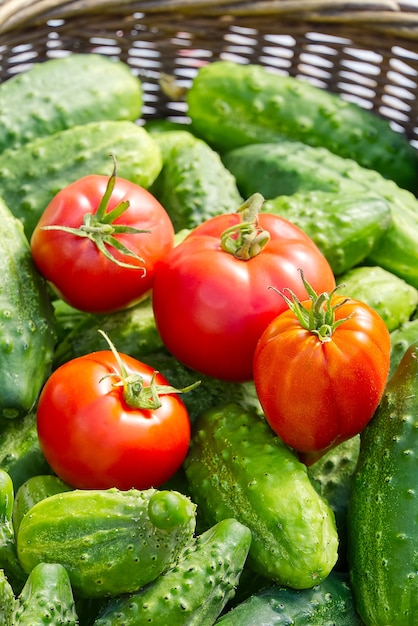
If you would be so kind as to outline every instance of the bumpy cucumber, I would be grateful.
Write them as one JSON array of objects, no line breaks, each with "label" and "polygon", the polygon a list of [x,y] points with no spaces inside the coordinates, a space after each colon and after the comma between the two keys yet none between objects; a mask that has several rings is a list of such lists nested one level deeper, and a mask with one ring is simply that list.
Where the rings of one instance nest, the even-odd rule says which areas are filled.
[{"label": "bumpy cucumber", "polygon": [[13,622],[14,626],[57,626],[76,626],[78,621],[72,588],[67,571],[60,563],[39,563],[30,573],[21,592],[16,601],[13,613]]},{"label": "bumpy cucumber", "polygon": [[46,474],[52,472],[40,448],[37,432],[36,419],[36,411],[34,410],[25,416],[16,420],[5,420],[0,426],[0,469],[5,470],[10,476],[13,482],[15,493],[28,478],[39,474]]},{"label": "bumpy cucumber", "polygon": [[379,171],[383,176],[393,179],[401,186],[412,190],[416,190],[417,153],[407,140],[405,136],[392,130],[388,121],[336,95],[316,87],[307,82],[273,73],[258,65],[240,65],[226,60],[208,64],[200,69],[187,95],[188,113],[192,121],[193,131],[221,152],[236,146],[257,142],[274,142],[284,137],[315,146],[322,146],[343,157],[353,159],[365,167]]},{"label": "bumpy cucumber", "polygon": [[6,150],[0,154],[0,195],[16,216],[22,221],[26,235],[29,239],[43,211],[55,195],[62,189],[83,176],[91,174],[111,175],[113,167],[111,155],[115,155],[118,176],[132,181],[144,187],[149,187],[161,170],[162,162],[159,147],[149,133],[133,122],[105,120],[76,126],[45,137],[37,138],[19,148]]},{"label": "bumpy cucumber", "polygon": [[195,528],[195,505],[185,496],[175,491],[158,491],[154,489],[144,491],[111,489],[107,490],[75,490],[53,495],[36,503],[21,521],[17,537],[18,556],[23,569],[28,573],[40,562],[61,563],[67,569],[74,591],[81,597],[98,597],[131,592],[148,583],[171,566],[183,548],[192,538]]},{"label": "bumpy cucumber", "polygon": [[418,288],[418,259],[416,242],[418,238],[418,200],[414,194],[398,186],[395,182],[386,179],[377,172],[363,167],[353,160],[340,157],[323,148],[316,148],[299,142],[282,141],[272,144],[254,144],[235,149],[223,155],[223,161],[235,177],[241,193],[245,198],[256,192],[260,192],[267,200],[282,195],[291,195],[297,192],[302,193],[318,190],[345,194],[362,193],[367,197],[380,197],[390,206],[392,221],[390,225],[378,240],[366,259],[369,264],[378,265],[397,275]]},{"label": "bumpy cucumber", "polygon": [[95,315],[84,315],[57,345],[54,355],[53,366],[55,368],[69,360],[94,351],[103,349],[106,345],[102,336],[98,331],[103,330],[112,341],[119,352],[126,353],[135,358],[141,359],[145,355],[153,352],[163,347],[163,343],[157,330],[150,298],[146,298],[138,304],[127,309],[109,314]]},{"label": "bumpy cucumber", "polygon": [[182,553],[173,567],[136,593],[111,601],[95,622],[93,626],[106,626],[148,624],[178,626],[212,626],[230,598],[234,596],[247,555],[251,541],[251,534],[248,528],[234,519],[227,519],[220,522],[197,537]]},{"label": "bumpy cucumber", "polygon": [[77,125],[102,120],[126,120],[134,121],[140,116],[143,102],[142,84],[126,64],[97,54],[72,54],[65,57],[47,60],[43,63],[36,63],[27,71],[17,75],[0,85],[0,152],[8,147],[23,145],[37,137],[49,135],[61,130]]},{"label": "bumpy cucumber", "polygon": [[13,613],[15,602],[15,598],[14,591],[7,578],[3,570],[0,568],[0,623],[3,626],[14,626],[13,619]]},{"label": "bumpy cucumber", "polygon": [[0,419],[20,418],[30,412],[36,401],[41,388],[50,371],[55,343],[54,320],[53,310],[46,283],[35,268],[28,243],[19,220],[14,216],[4,202],[0,198],[0,272],[2,283],[0,314],[0,370],[1,374]]},{"label": "bumpy cucumber", "polygon": [[56,494],[71,490],[71,487],[56,476],[51,474],[39,475],[33,476],[23,483],[17,491],[14,499],[12,519],[15,536],[17,535],[21,521],[26,513],[38,502],[46,498]]},{"label": "bumpy cucumber", "polygon": [[11,477],[4,471],[0,469],[0,567],[5,573],[14,590],[20,589],[23,583],[26,579],[26,575],[22,568],[17,556],[17,553],[13,521],[14,491]]},{"label": "bumpy cucumber", "polygon": [[176,231],[193,228],[211,217],[224,213],[235,212],[243,201],[239,193],[233,176],[224,166],[217,152],[202,140],[197,138],[185,129],[175,131],[157,132],[153,135],[161,149],[163,161],[163,166],[160,174],[150,189],[168,211]]},{"label": "bumpy cucumber", "polygon": [[416,525],[418,514],[418,463],[418,394],[418,343],[406,351],[398,367],[389,382],[381,402],[373,418],[361,435],[360,453],[352,487],[348,521],[349,555],[350,572],[353,592],[357,609],[366,626],[412,626],[416,624],[418,609],[418,557]]},{"label": "bumpy cucumber", "polygon": [[418,306],[418,290],[397,276],[379,266],[359,266],[350,269],[339,277],[339,281],[342,285],[340,293],[365,302],[380,314],[390,332],[395,330],[402,324],[408,321]]},{"label": "bumpy cucumber", "polygon": [[358,192],[350,194],[321,191],[314,191],[303,193],[297,193],[290,196],[282,196],[266,201],[262,211],[277,214],[295,224],[310,236],[327,259],[335,275],[339,275],[362,262],[371,251],[374,245],[391,224],[391,211],[387,202],[382,198],[371,196],[367,198],[364,192]]},{"label": "bumpy cucumber", "polygon": [[406,351],[412,344],[417,343],[418,345],[418,318],[414,317],[414,318],[405,322],[398,327],[395,331],[391,332],[391,351],[390,364],[389,377],[393,375]]},{"label": "bumpy cucumber", "polygon": [[230,404],[217,409],[212,409],[201,415],[196,424],[189,453],[184,464],[191,494],[209,525],[231,517],[248,526],[252,533],[252,541],[248,558],[250,566],[263,575],[280,583],[295,588],[310,588],[325,578],[336,564],[338,543],[334,514],[324,499],[317,493],[307,474],[306,466],[299,461],[295,454],[276,437],[261,418],[237,405]]},{"label": "bumpy cucumber", "polygon": [[352,594],[347,575],[343,573],[331,572],[329,576],[318,585],[310,589],[296,590],[280,586],[267,586],[224,615],[215,622],[216,626],[346,626],[361,626],[362,622],[355,608]]}]

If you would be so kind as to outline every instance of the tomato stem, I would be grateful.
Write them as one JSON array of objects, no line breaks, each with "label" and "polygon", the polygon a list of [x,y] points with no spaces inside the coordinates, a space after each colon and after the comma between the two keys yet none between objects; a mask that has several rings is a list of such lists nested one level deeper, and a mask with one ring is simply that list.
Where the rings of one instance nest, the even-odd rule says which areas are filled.
[{"label": "tomato stem", "polygon": [[114,387],[123,387],[123,395],[125,403],[131,408],[155,410],[162,406],[160,396],[162,395],[186,393],[197,387],[201,381],[197,381],[186,387],[179,389],[169,385],[160,385],[156,384],[155,379],[158,372],[154,371],[148,386],[145,385],[143,377],[137,373],[129,374],[120,355],[111,341],[104,331],[99,329],[99,333],[104,337],[110,348],[117,362],[120,372],[119,374],[108,374],[100,380],[110,377],[116,377],[118,381],[114,383]]},{"label": "tomato stem", "polygon": [[221,246],[224,251],[234,255],[238,259],[246,261],[252,258],[260,253],[270,239],[269,232],[261,228],[258,223],[258,216],[264,202],[264,198],[260,193],[255,193],[246,200],[239,208],[237,212],[242,217],[241,222],[226,229],[221,236]]},{"label": "tomato stem", "polygon": [[[332,298],[337,290],[344,285],[337,285],[330,293],[324,292],[318,295],[305,278],[303,271],[299,269],[304,286],[312,303],[312,307],[306,307],[298,298],[294,292],[287,288],[281,292],[273,287],[284,299],[290,310],[294,313],[302,327],[316,335],[323,343],[331,341],[332,335],[336,328],[349,319],[351,316],[337,320],[335,320],[335,311],[349,300],[349,298],[344,299],[333,305]],[[288,292],[290,297],[286,296],[284,292]]]},{"label": "tomato stem", "polygon": [[109,178],[104,194],[95,213],[85,213],[83,220],[83,224],[77,228],[69,227],[62,225],[55,225],[43,226],[41,230],[59,230],[73,235],[90,239],[97,247],[100,252],[111,261],[122,267],[139,270],[139,269],[145,274],[147,270],[143,267],[122,261],[116,258],[111,251],[112,248],[125,255],[135,259],[141,263],[145,263],[144,259],[132,251],[113,235],[122,234],[131,234],[148,233],[151,231],[144,229],[139,229],[121,224],[114,224],[114,221],[124,213],[129,208],[130,204],[129,200],[122,201],[110,211],[106,211],[116,183],[116,160],[112,154],[114,162],[113,172]]}]

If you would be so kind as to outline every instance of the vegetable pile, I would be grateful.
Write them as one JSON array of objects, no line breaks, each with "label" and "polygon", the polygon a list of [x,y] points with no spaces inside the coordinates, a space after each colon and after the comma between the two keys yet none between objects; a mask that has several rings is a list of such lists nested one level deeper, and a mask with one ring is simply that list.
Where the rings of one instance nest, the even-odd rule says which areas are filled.
[{"label": "vegetable pile", "polygon": [[[417,464],[418,332],[418,155],[407,139],[374,114],[299,80],[275,74],[259,66],[217,61],[200,68],[186,96],[190,124],[142,119],[142,85],[125,64],[94,54],[76,54],[38,64],[0,85],[0,264],[2,275],[0,307],[0,622],[5,625],[62,624],[86,626],[187,625],[256,626],[264,625],[416,626],[418,606]],[[77,100],[67,98],[69,82],[80,85]]]}]

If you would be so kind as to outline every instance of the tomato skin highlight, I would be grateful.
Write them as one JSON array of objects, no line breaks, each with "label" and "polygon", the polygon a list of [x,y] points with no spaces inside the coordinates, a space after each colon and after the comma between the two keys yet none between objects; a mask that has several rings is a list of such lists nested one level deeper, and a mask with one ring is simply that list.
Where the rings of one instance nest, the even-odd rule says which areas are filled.
[{"label": "tomato skin highlight", "polygon": [[157,328],[167,348],[177,359],[198,372],[221,379],[238,382],[253,379],[252,367],[255,346],[264,329],[287,306],[271,287],[278,289],[291,288],[304,300],[307,296],[297,269],[303,268],[311,284],[320,291],[331,290],[335,287],[335,279],[329,264],[312,240],[293,224],[275,215],[261,213],[258,217],[259,225],[270,233],[270,240],[260,253],[249,260],[244,261],[221,249],[221,235],[224,230],[238,223],[240,219],[237,214],[228,214],[213,218],[194,229],[183,242],[174,248],[161,263],[156,274],[153,287],[153,305]]},{"label": "tomato skin highlight", "polygon": [[[123,387],[114,385],[119,369],[113,353],[108,349],[73,359],[55,370],[45,384],[39,399],[37,413],[37,427],[41,449],[47,461],[58,476],[73,487],[84,489],[104,489],[116,487],[124,491],[131,488],[144,489],[159,486],[171,477],[182,464],[188,450],[190,439],[190,422],[185,405],[177,394],[160,395],[161,407],[156,409],[136,409],[128,406],[123,397]],[[154,369],[122,353],[121,358],[129,373],[138,373],[143,377],[144,385],[149,385]],[[157,374],[155,380],[160,386],[169,384],[161,374]]]},{"label": "tomato skin highlight", "polygon": [[152,194],[145,189],[125,179],[117,178],[107,209],[108,213],[121,202],[129,200],[129,208],[114,220],[114,224],[121,224],[150,232],[134,233],[118,233],[115,237],[144,260],[144,263],[113,248],[111,253],[118,259],[133,265],[139,269],[122,267],[107,258],[89,238],[77,236],[60,230],[42,230],[46,226],[57,225],[79,228],[86,213],[95,213],[106,190],[108,176],[90,175],[75,182],[59,192],[44,211],[31,237],[31,252],[38,270],[49,281],[61,298],[77,309],[94,313],[110,312],[134,304],[150,290],[159,261],[174,247],[174,227],[165,209]]},{"label": "tomato skin highlight", "polygon": [[[302,454],[301,458],[308,464],[336,445],[356,435],[367,425],[379,403],[386,385],[390,362],[390,334],[382,318],[366,304],[353,299],[346,299],[342,296],[333,296],[332,304],[343,303],[335,309],[335,320],[348,318],[333,331],[330,341],[322,342],[317,335],[303,327],[293,312],[289,309],[274,319],[259,339],[254,356],[254,380],[257,393],[267,420],[274,432],[287,444]],[[304,302],[307,309],[312,302]]]}]

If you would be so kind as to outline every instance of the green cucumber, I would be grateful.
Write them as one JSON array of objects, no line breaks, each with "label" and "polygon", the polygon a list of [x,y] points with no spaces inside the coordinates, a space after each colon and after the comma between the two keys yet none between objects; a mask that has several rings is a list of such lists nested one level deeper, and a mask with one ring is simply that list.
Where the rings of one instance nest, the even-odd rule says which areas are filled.
[{"label": "green cucumber", "polygon": [[160,172],[162,165],[160,150],[154,139],[143,128],[131,121],[121,121],[105,120],[75,126],[48,136],[35,139],[19,148],[4,150],[0,155],[0,194],[15,216],[22,221],[26,235],[29,239],[41,215],[49,203],[59,191],[78,179],[91,174],[110,176],[113,168],[112,154],[116,160],[118,176],[129,180],[141,186],[148,188]]},{"label": "green cucumber", "polygon": [[197,138],[185,129],[176,131],[156,132],[153,136],[161,149],[163,164],[161,172],[152,186],[151,190],[165,208],[170,216],[176,231],[184,229],[192,229],[208,219],[220,214],[235,212],[243,201],[239,193],[233,176],[224,166],[217,152],[202,140]]},{"label": "green cucumber", "polygon": [[104,331],[119,351],[138,359],[163,347],[163,343],[157,330],[150,298],[146,298],[136,305],[123,310],[107,314],[97,315],[83,315],[57,345],[54,355],[53,365],[54,369],[71,359],[102,349],[107,346],[99,330]]},{"label": "green cucumber", "polygon": [[73,490],[53,495],[36,503],[21,521],[17,536],[17,551],[22,568],[29,574],[37,564],[42,562],[61,563],[67,569],[74,592],[81,597],[97,597],[112,596],[135,591],[155,578],[170,567],[186,544],[191,540],[195,529],[195,505],[185,496],[175,491],[160,491],[153,489],[142,491],[135,490],[121,491],[114,488],[107,490]]},{"label": "green cucumber", "polygon": [[418,290],[397,276],[379,266],[368,266],[367,265],[352,268],[340,276],[338,282],[341,283],[340,294],[345,295],[364,302],[374,309],[382,318],[390,332],[395,330],[402,324],[408,321],[418,306]]},{"label": "green cucumber", "polygon": [[13,612],[13,626],[63,626],[78,626],[78,621],[73,592],[67,571],[63,566],[57,563],[40,563],[31,571],[21,592],[17,598]]},{"label": "green cucumber", "polygon": [[41,450],[37,433],[36,416],[36,411],[34,410],[22,418],[15,420],[5,420],[0,425],[0,468],[9,474],[13,482],[15,494],[24,482],[29,478],[38,474],[47,474],[52,472]]},{"label": "green cucumber", "polygon": [[257,572],[281,584],[296,588],[310,588],[328,576],[337,561],[338,543],[334,514],[327,503],[316,491],[308,476],[306,467],[297,457],[270,429],[263,419],[235,404],[231,404],[204,412],[196,422],[189,452],[184,464],[192,498],[210,525],[231,517],[248,526],[253,535],[248,560],[250,566]]},{"label": "green cucumber", "polygon": [[7,578],[3,570],[0,568],[0,623],[3,626],[15,626],[13,622],[13,613],[15,602],[15,598],[14,591]]},{"label": "green cucumber", "polygon": [[20,589],[26,579],[26,575],[18,559],[16,544],[16,538],[13,525],[14,492],[13,485],[11,478],[6,471],[0,470],[0,567],[4,572],[14,590]]},{"label": "green cucumber", "polygon": [[389,205],[392,219],[391,223],[376,242],[365,260],[369,265],[378,265],[398,276],[418,289],[418,256],[416,243],[418,239],[418,200],[414,194],[381,176],[378,172],[361,167],[357,162],[340,157],[323,148],[316,148],[299,142],[282,141],[272,144],[254,144],[234,149],[223,155],[223,162],[236,178],[238,187],[243,197],[248,197],[255,192],[259,192],[268,200],[283,195],[311,192],[315,190],[351,195],[355,193],[363,193],[365,197],[381,198]]},{"label": "green cucumber", "polygon": [[178,626],[212,626],[230,598],[234,596],[251,542],[251,534],[248,528],[234,519],[225,519],[198,536],[186,547],[173,567],[136,593],[112,601],[94,622],[94,626],[106,626],[148,624]]},{"label": "green cucumber", "polygon": [[319,584],[310,589],[296,590],[287,587],[270,585],[265,587],[222,616],[215,622],[216,626],[346,626],[362,626],[362,622],[355,608],[352,593],[347,575],[343,573],[331,572],[329,576]]},{"label": "green cucumber", "polygon": [[55,475],[48,474],[46,475],[40,475],[32,476],[20,486],[15,495],[13,508],[12,519],[15,536],[17,535],[21,521],[26,513],[38,502],[52,495],[73,489]]},{"label": "green cucumber", "polygon": [[414,318],[405,322],[390,334],[391,342],[391,352],[389,376],[390,378],[396,370],[402,358],[409,346],[415,343],[418,343],[418,318],[414,317]]},{"label": "green cucumber", "polygon": [[188,114],[191,119],[193,132],[221,152],[239,146],[256,142],[275,142],[284,137],[311,145],[324,147],[342,157],[353,159],[363,166],[377,171],[387,178],[395,180],[400,186],[416,191],[416,182],[418,158],[417,153],[404,135],[393,130],[388,121],[328,91],[319,88],[306,81],[272,72],[260,65],[248,64],[237,64],[230,61],[219,61],[205,65],[199,70],[187,94]]},{"label": "green cucumber", "polygon": [[416,528],[418,516],[418,419],[418,343],[408,348],[395,372],[388,383],[382,400],[372,419],[361,434],[360,452],[352,486],[348,517],[349,563],[351,580],[356,607],[366,626],[415,626],[418,612],[418,542]]},{"label": "green cucumber", "polygon": [[134,121],[141,115],[143,96],[141,82],[123,62],[111,60],[107,57],[97,54],[72,54],[33,65],[29,69],[0,84],[0,152],[9,147],[17,147],[40,136],[46,136],[73,126],[101,120],[126,120]]},{"label": "green cucumber", "polygon": [[391,224],[391,211],[389,205],[384,199],[372,195],[368,198],[364,192],[348,193],[336,193],[316,190],[304,193],[296,193],[290,196],[280,196],[265,202],[262,211],[277,214],[295,224],[309,236],[316,244],[328,261],[335,275],[341,274],[362,262],[371,251],[376,243]]},{"label": "green cucumber", "polygon": [[23,232],[22,225],[0,198],[0,272],[2,279],[0,314],[0,369],[1,375],[0,420],[7,419],[20,418],[30,412],[36,402],[41,388],[50,372],[55,344],[54,313],[46,283],[40,275],[34,265],[28,242]]}]

